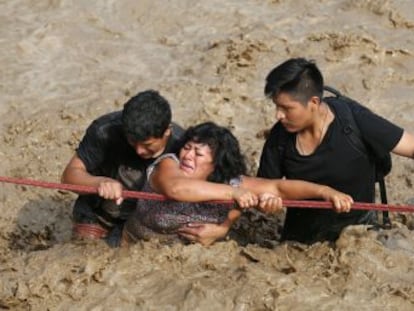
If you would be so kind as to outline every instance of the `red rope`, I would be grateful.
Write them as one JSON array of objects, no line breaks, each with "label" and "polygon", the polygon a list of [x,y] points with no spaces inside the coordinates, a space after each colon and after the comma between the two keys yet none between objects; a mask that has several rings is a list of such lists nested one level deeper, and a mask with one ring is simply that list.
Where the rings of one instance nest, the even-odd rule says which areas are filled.
[{"label": "red rope", "polygon": [[[89,194],[98,194],[97,188],[90,186],[77,185],[57,183],[41,181],[29,179],[8,177],[0,176],[0,182],[22,185],[33,186],[51,189],[63,190]],[[370,203],[356,202],[352,205],[352,209],[357,210],[372,210],[398,212],[414,212],[414,205],[396,205],[386,204]],[[311,201],[305,200],[301,201],[297,200],[283,200],[283,206],[289,207],[312,208],[321,208],[325,209],[334,207],[331,202],[323,201]],[[122,194],[123,198],[127,198],[142,199],[162,201],[168,200],[168,198],[162,195],[158,194],[143,192],[123,190]],[[231,200],[223,200],[221,201],[214,201],[215,203],[219,203],[231,205],[235,202]]]}]

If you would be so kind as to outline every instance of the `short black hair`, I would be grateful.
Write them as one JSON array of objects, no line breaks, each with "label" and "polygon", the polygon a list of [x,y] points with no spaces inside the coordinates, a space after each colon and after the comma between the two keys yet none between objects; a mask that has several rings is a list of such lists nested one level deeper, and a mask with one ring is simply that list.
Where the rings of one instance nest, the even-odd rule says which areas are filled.
[{"label": "short black hair", "polygon": [[211,148],[213,156],[214,170],[207,178],[208,181],[224,183],[228,183],[233,178],[246,174],[247,169],[246,168],[245,159],[241,152],[238,140],[231,132],[229,129],[218,125],[212,122],[205,122],[192,127],[188,128],[185,133],[182,140],[182,148],[188,141],[193,141],[197,143],[202,143],[207,145]]},{"label": "short black hair", "polygon": [[308,60],[304,58],[291,58],[276,67],[270,71],[266,78],[266,84],[264,90],[265,95],[270,98],[278,96],[281,92],[285,92],[305,105],[311,97],[316,96],[322,99],[323,93],[323,84],[324,86],[323,76],[313,60]]},{"label": "short black hair", "polygon": [[122,113],[122,124],[125,135],[137,141],[144,141],[150,138],[161,138],[171,123],[172,114],[169,102],[156,91],[154,90],[148,90],[141,92],[129,99],[124,105]]}]

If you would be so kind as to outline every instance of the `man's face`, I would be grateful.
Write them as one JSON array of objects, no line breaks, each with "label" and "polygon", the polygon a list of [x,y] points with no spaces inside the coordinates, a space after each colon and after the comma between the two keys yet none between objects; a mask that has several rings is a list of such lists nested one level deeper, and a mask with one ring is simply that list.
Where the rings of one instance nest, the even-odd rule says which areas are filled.
[{"label": "man's face", "polygon": [[146,140],[142,141],[135,141],[129,137],[128,140],[129,144],[133,147],[138,156],[144,159],[156,158],[162,154],[167,144],[171,131],[170,129],[167,129],[163,136],[160,138],[151,137]]},{"label": "man's face", "polygon": [[282,124],[288,132],[296,132],[301,130],[307,126],[312,115],[311,110],[311,106],[309,103],[305,106],[299,101],[295,99],[287,93],[281,93],[273,98],[273,102],[275,103],[276,107],[276,119],[282,123]]}]

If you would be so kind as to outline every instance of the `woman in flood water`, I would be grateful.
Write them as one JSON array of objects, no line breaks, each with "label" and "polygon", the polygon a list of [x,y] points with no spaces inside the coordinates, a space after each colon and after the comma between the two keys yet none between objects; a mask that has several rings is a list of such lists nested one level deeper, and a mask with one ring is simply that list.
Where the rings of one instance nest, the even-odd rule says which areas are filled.
[{"label": "woman in flood water", "polygon": [[[184,135],[179,155],[167,154],[159,158],[147,169],[147,181],[143,191],[154,192],[166,195],[175,201],[158,201],[138,200],[136,210],[126,223],[123,234],[123,242],[127,243],[142,239],[147,239],[154,236],[163,237],[179,236],[191,241],[208,245],[221,238],[225,237],[231,226],[241,215],[241,209],[255,207],[266,213],[274,213],[282,210],[282,199],[302,199],[319,198],[331,201],[337,211],[349,211],[353,202],[351,197],[326,186],[298,180],[270,180],[246,176],[246,165],[237,140],[227,128],[219,126],[212,122],[207,122],[189,128]],[[236,206],[221,203],[207,202],[214,200],[235,200]]]}]

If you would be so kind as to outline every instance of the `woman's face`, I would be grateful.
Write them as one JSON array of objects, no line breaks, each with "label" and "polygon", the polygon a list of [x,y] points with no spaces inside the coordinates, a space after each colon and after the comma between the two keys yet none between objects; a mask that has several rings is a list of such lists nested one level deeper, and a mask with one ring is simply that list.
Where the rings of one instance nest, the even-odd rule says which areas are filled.
[{"label": "woman's face", "polygon": [[207,178],[214,170],[213,156],[211,148],[208,145],[192,141],[188,141],[181,149],[179,154],[180,164],[180,168],[184,173],[188,177],[196,179],[206,180]]},{"label": "woman's face", "polygon": [[312,111],[314,108],[313,102],[309,101],[306,106],[299,101],[293,98],[287,93],[281,93],[272,99],[276,106],[276,119],[282,123],[282,124],[288,132],[296,132],[300,131],[306,127],[310,125],[313,116]]}]

